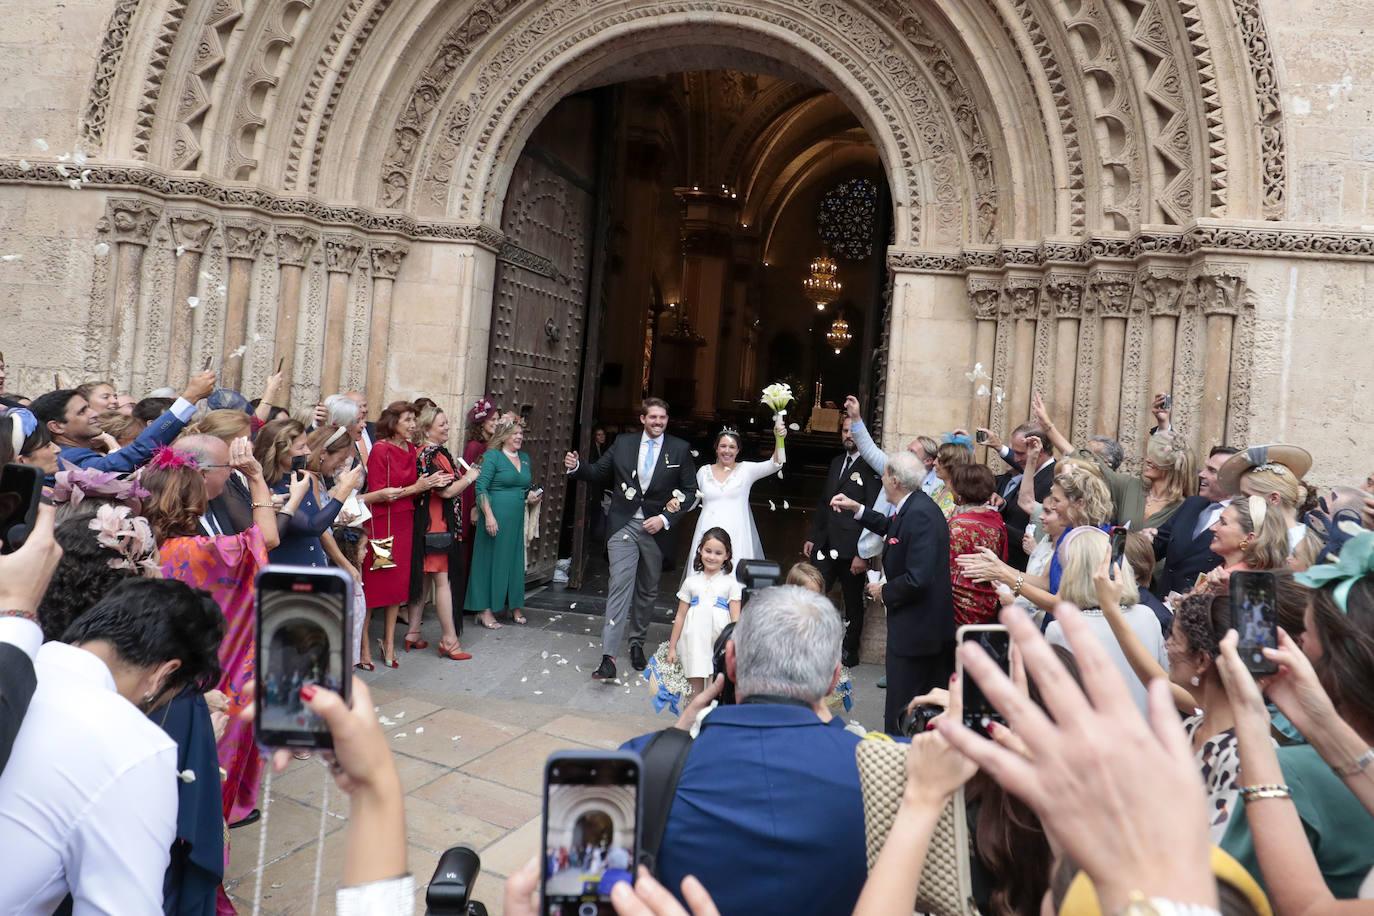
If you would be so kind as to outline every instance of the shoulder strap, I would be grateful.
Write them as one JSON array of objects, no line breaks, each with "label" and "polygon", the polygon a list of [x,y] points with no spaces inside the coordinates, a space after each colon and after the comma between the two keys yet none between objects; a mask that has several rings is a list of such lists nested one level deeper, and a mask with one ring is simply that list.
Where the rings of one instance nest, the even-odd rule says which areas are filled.
[{"label": "shoulder strap", "polygon": [[642,764],[642,779],[640,860],[657,878],[658,874],[657,858],[680,777],[693,741],[689,732],[673,727],[658,732],[648,743],[641,754]]}]

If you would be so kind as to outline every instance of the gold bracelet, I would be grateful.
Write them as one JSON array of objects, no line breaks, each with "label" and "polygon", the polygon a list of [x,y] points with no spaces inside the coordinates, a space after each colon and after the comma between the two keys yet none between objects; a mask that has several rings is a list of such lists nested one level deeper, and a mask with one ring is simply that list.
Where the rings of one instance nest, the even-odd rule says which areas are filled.
[{"label": "gold bracelet", "polygon": [[274,508],[274,504],[270,502],[264,503],[258,503],[251,503],[251,508]]},{"label": "gold bracelet", "polygon": [[1246,786],[1239,789],[1240,796],[1248,801],[1260,799],[1285,798],[1291,798],[1292,792],[1290,786],[1279,784],[1259,784],[1261,785]]}]

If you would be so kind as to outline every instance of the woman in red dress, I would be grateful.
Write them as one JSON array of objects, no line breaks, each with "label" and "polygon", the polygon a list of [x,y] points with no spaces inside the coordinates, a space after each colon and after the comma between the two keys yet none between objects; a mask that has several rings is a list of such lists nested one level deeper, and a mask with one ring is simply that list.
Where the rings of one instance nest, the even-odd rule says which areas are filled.
[{"label": "woman in red dress", "polygon": [[[467,437],[462,458],[469,466],[479,468],[500,413],[490,399],[483,397],[476,402],[467,414]],[[468,487],[461,496],[462,543],[462,575],[451,577],[451,585],[462,585],[453,592],[453,607],[460,610],[463,606],[466,584],[471,568],[473,544],[475,540],[476,512],[475,491]],[[479,622],[488,629],[500,628],[489,608],[479,614]]]},{"label": "woman in red dress", "polygon": [[950,546],[950,570],[956,626],[996,623],[999,604],[994,584],[969,578],[956,561],[961,554],[977,553],[979,547],[987,547],[1005,562],[1008,548],[1008,534],[1002,514],[987,504],[996,490],[992,470],[981,464],[967,464],[953,469],[949,478],[954,500],[953,512],[949,520]]},{"label": "woman in red dress", "polygon": [[386,608],[385,638],[379,641],[385,667],[398,668],[394,648],[395,628],[401,605],[408,603],[410,596],[415,498],[420,492],[452,483],[452,474],[437,472],[419,478],[417,470],[417,450],[412,441],[416,426],[416,408],[406,400],[388,404],[377,421],[375,442],[367,462],[367,492],[363,497],[373,516],[366,525],[367,548],[363,566],[363,583],[367,609],[358,667],[373,671],[369,638],[371,619],[375,608]]}]

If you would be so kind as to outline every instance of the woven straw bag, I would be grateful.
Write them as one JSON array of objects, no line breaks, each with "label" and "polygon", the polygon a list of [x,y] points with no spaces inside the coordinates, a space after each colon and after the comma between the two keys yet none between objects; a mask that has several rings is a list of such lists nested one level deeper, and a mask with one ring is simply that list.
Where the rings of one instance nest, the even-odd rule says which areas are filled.
[{"label": "woven straw bag", "polygon": [[[934,916],[966,916],[979,912],[971,900],[971,884],[968,857],[969,844],[963,788],[955,793],[936,826],[926,857],[913,911]],[[856,746],[856,755],[864,806],[867,860],[870,870],[876,861],[890,830],[904,791],[907,745],[879,739],[866,739]]]}]

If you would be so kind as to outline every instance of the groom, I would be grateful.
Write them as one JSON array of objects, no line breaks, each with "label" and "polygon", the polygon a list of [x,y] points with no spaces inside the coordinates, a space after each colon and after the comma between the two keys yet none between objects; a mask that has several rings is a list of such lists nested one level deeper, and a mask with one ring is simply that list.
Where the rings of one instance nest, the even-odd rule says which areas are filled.
[{"label": "groom", "polygon": [[577,452],[567,452],[564,463],[571,477],[610,488],[612,496],[608,520],[610,575],[603,640],[603,659],[592,677],[598,680],[614,680],[617,676],[615,659],[628,616],[630,625],[629,637],[631,665],[638,671],[647,667],[643,647],[662,572],[663,549],[669,544],[668,529],[681,513],[697,506],[696,473],[687,442],[664,433],[668,422],[668,404],[659,398],[646,398],[640,414],[643,433],[622,433],[595,464],[582,466]]}]

